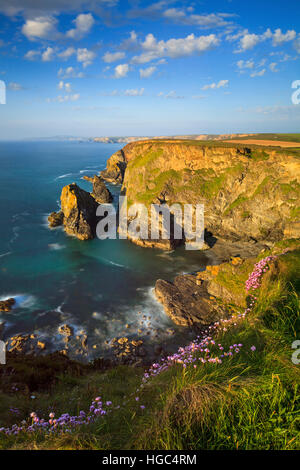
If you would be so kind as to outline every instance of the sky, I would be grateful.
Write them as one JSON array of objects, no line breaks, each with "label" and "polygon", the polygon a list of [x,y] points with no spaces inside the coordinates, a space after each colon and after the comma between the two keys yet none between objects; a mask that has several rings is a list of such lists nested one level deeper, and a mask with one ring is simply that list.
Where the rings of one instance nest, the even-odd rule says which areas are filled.
[{"label": "sky", "polygon": [[292,103],[293,83],[300,79],[300,2],[296,0],[251,0],[205,0],[201,1],[177,0],[148,1],[128,0],[0,0],[0,79],[6,88],[6,104],[0,104],[0,139],[18,139],[62,135],[87,137],[104,136],[128,136],[252,132],[300,132],[300,104]]}]

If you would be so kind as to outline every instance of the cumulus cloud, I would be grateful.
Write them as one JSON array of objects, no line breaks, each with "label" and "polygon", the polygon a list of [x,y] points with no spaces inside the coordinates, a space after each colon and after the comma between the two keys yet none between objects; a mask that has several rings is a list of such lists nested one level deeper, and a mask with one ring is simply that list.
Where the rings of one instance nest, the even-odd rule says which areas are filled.
[{"label": "cumulus cloud", "polygon": [[200,54],[219,45],[220,42],[214,33],[206,36],[202,36],[196,37],[193,33],[184,38],[164,40],[157,41],[153,34],[148,34],[145,39],[141,44],[143,51],[139,56],[134,56],[132,60],[133,63],[146,63],[155,59],[166,57],[174,58],[193,55],[194,54]]},{"label": "cumulus cloud", "polygon": [[127,64],[119,64],[119,65],[115,67],[115,75],[114,73],[115,78],[122,78],[126,77],[129,71],[129,65]]},{"label": "cumulus cloud", "polygon": [[130,34],[129,38],[128,38],[121,42],[120,48],[131,52],[135,51],[140,48],[139,47],[138,39],[137,35],[135,31],[131,31]]},{"label": "cumulus cloud", "polygon": [[58,77],[67,78],[71,77],[74,78],[82,78],[84,77],[84,73],[82,72],[78,72],[71,66],[65,69],[61,68],[58,71]]},{"label": "cumulus cloud", "polygon": [[285,34],[283,33],[282,32],[280,28],[276,29],[273,35],[273,40],[272,42],[274,46],[278,46],[285,42],[288,42],[294,40],[296,37],[296,32],[293,30],[288,30]]},{"label": "cumulus cloud", "polygon": [[123,52],[118,52],[112,53],[108,52],[104,54],[102,58],[104,62],[109,63],[111,63],[115,61],[123,59],[125,57],[125,53]]},{"label": "cumulus cloud", "polygon": [[237,63],[238,68],[241,69],[253,69],[255,64],[254,63],[253,59],[245,61],[243,60],[239,60]]},{"label": "cumulus cloud", "polygon": [[22,27],[22,32],[29,40],[44,39],[56,39],[59,34],[56,28],[57,21],[54,17],[50,16],[41,16],[31,19],[27,19],[25,23]]},{"label": "cumulus cloud", "polygon": [[84,36],[89,32],[94,24],[95,21],[91,13],[87,13],[89,14],[79,14],[73,22],[74,22],[75,26],[75,28],[69,30],[66,34],[67,37],[77,40],[81,39]]},{"label": "cumulus cloud", "polygon": [[88,48],[80,48],[78,49],[77,50],[77,61],[81,63],[85,69],[88,65],[92,64],[93,61],[96,56],[95,52],[92,51],[87,49]]},{"label": "cumulus cloud", "polygon": [[155,66],[151,66],[149,67],[144,69],[140,69],[139,71],[141,79],[142,78],[149,78],[157,69],[157,67]]},{"label": "cumulus cloud", "polygon": [[63,51],[57,54],[59,58],[66,60],[70,58],[70,57],[76,53],[76,49],[73,47],[68,47]]},{"label": "cumulus cloud", "polygon": [[31,61],[35,60],[40,57],[41,54],[40,51],[34,50],[29,50],[24,56],[24,58],[28,60],[33,60]]},{"label": "cumulus cloud", "polygon": [[43,52],[41,57],[43,62],[47,62],[53,60],[55,51],[54,50],[52,47],[47,47],[47,49]]},{"label": "cumulus cloud", "polygon": [[272,39],[272,45],[276,47],[286,42],[292,41],[296,38],[297,34],[294,30],[289,30],[285,33],[282,32],[280,28],[276,29],[273,34],[269,27],[263,34],[253,34],[255,33],[249,34],[248,30],[244,30],[242,34],[237,34],[235,38],[239,37],[239,48],[234,52],[241,52],[249,50],[256,46],[259,43],[264,41],[268,39]]},{"label": "cumulus cloud", "polygon": [[293,44],[296,51],[300,54],[300,35],[294,42]]},{"label": "cumulus cloud", "polygon": [[202,89],[205,90],[210,89],[214,89],[228,86],[229,80],[221,80],[217,83],[213,83],[203,86]]}]

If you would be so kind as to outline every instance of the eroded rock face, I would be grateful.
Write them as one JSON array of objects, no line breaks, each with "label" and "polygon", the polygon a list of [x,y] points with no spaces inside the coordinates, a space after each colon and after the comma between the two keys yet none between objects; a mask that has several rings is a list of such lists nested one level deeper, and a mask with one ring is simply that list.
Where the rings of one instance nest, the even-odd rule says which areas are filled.
[{"label": "eroded rock face", "polygon": [[127,165],[123,180],[122,191],[131,203],[158,204],[204,204],[205,216],[205,228],[216,237],[234,241],[273,242],[287,238],[296,238],[300,236],[299,217],[300,179],[300,163],[293,151],[268,148],[250,147],[234,144],[207,144],[200,142],[168,141],[149,141],[130,143],[109,159],[104,174],[119,182],[123,179],[118,164],[122,162]]},{"label": "eroded rock face", "polygon": [[74,183],[73,183],[64,187],[61,194],[61,208],[64,215],[63,221],[65,230],[69,235],[73,235],[82,240],[86,240],[94,238],[96,225],[96,212],[98,204],[92,196]]},{"label": "eroded rock face", "polygon": [[123,182],[124,175],[127,164],[127,158],[123,150],[119,150],[108,159],[106,169],[101,172],[101,177],[106,180],[114,184],[122,184]]},{"label": "eroded rock face", "polygon": [[166,313],[172,320],[175,324],[183,326],[192,326],[203,327],[227,315],[223,307],[217,303],[216,299],[209,296],[203,284],[197,282],[197,277],[192,275],[180,275],[175,278],[173,282],[166,281],[160,279],[156,281],[155,290],[156,297],[163,305]]},{"label": "eroded rock face", "polygon": [[95,199],[98,204],[107,204],[112,202],[113,198],[112,194],[106,186],[102,178],[96,175],[92,177],[83,176],[85,177],[83,178],[93,183],[93,190],[91,194],[91,196]]}]

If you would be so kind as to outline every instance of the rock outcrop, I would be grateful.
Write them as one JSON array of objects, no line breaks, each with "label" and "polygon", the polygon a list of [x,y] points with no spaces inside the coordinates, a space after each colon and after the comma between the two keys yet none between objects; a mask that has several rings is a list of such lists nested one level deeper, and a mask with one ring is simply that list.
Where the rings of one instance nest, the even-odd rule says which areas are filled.
[{"label": "rock outcrop", "polygon": [[[130,143],[110,158],[102,175],[112,181],[119,182],[123,181],[122,191],[127,196],[128,204],[142,203],[149,207],[151,203],[160,204],[204,204],[206,230],[215,237],[235,241],[248,241],[273,243],[278,240],[300,236],[299,218],[300,180],[300,160],[295,150],[221,143],[213,142],[164,140],[160,141],[149,141]],[[159,246],[154,243],[148,244],[138,241],[144,246]]]},{"label": "rock outcrop", "polygon": [[15,303],[16,302],[14,298],[8,298],[8,299],[1,301],[0,302],[0,312],[10,312],[12,309]]},{"label": "rock outcrop", "polygon": [[96,225],[96,212],[98,204],[92,196],[74,183],[66,186],[62,189],[61,198],[61,209],[64,215],[63,222],[65,230],[67,234],[75,236],[81,240],[86,240],[94,238]]},{"label": "rock outcrop", "polygon": [[125,170],[127,165],[127,157],[123,150],[119,150],[111,156],[108,160],[106,169],[101,172],[101,177],[106,180],[114,184],[122,184],[124,177]]},{"label": "rock outcrop", "polygon": [[112,194],[106,186],[102,178],[96,175],[92,177],[84,176],[84,180],[85,179],[89,181],[93,184],[93,192],[92,190],[91,196],[95,199],[98,204],[107,204],[112,202],[113,198]]},{"label": "rock outcrop", "polygon": [[64,215],[62,211],[58,211],[60,212],[52,212],[48,217],[49,226],[53,228],[54,227],[61,226],[63,223]]},{"label": "rock outcrop", "polygon": [[180,275],[175,278],[174,282],[165,281],[160,279],[156,281],[155,290],[156,297],[163,305],[166,313],[172,320],[175,324],[183,326],[195,326],[201,328],[217,320],[226,316],[226,311],[214,298],[210,296],[202,283],[197,282],[197,277],[192,275]]}]

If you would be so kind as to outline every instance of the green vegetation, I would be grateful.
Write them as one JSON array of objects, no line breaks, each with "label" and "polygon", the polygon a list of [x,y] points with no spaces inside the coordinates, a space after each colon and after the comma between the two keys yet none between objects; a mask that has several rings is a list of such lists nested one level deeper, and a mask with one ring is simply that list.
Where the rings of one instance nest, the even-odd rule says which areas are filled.
[{"label": "green vegetation", "polygon": [[133,169],[134,168],[140,168],[145,166],[154,161],[163,154],[163,149],[159,148],[156,148],[156,146],[153,146],[149,151],[136,157],[129,163],[128,167]]},{"label": "green vegetation", "polygon": [[239,195],[229,206],[224,212],[224,215],[227,215],[232,210],[239,206],[248,200],[248,197],[244,195]]},{"label": "green vegetation", "polygon": [[[295,240],[277,243],[272,252],[279,253],[287,246],[294,250],[280,256],[271,265],[271,269],[264,274],[257,301],[251,314],[219,333],[215,340],[226,348],[233,344],[242,344],[240,353],[224,359],[221,364],[207,363],[198,366],[188,365],[185,369],[179,364],[153,378],[137,393],[143,373],[141,369],[122,366],[103,372],[87,368],[76,370],[71,369],[63,374],[60,369],[54,371],[55,384],[47,389],[39,386],[39,382],[16,392],[4,387],[2,380],[0,395],[0,425],[8,425],[21,420],[34,410],[41,416],[47,417],[50,411],[76,413],[81,409],[86,409],[93,398],[98,395],[120,407],[91,425],[57,436],[47,436],[37,433],[15,436],[0,436],[0,448],[24,449],[300,449],[300,420],[299,401],[300,365],[293,364],[291,358],[293,351],[292,342],[299,337],[300,325],[300,257],[299,242]],[[216,277],[232,293],[244,293],[244,284],[256,261],[268,255],[272,251],[261,253],[257,260],[248,260],[239,266],[224,265]],[[12,373],[6,380],[6,385],[16,382]],[[20,414],[16,415],[9,412],[10,407],[18,408]],[[139,395],[139,403],[134,399]],[[140,404],[146,405],[143,411]]]},{"label": "green vegetation", "polygon": [[254,149],[251,153],[251,158],[255,161],[264,161],[269,159],[269,155],[266,151],[257,149]]}]

